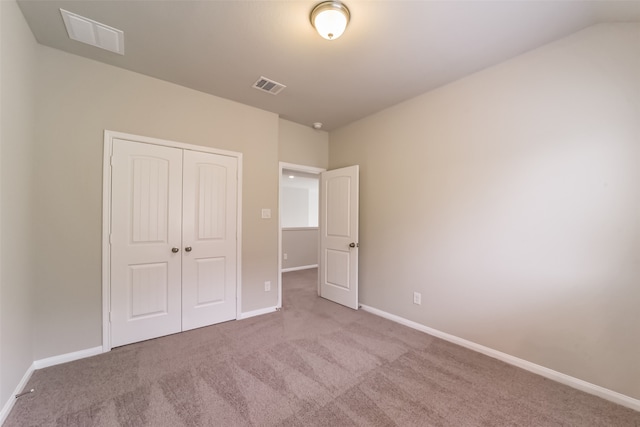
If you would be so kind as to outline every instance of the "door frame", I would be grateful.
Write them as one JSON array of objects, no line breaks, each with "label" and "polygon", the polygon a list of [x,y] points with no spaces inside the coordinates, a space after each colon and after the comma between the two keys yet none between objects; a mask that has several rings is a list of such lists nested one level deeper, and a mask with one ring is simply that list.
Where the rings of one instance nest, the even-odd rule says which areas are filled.
[{"label": "door frame", "polygon": [[103,169],[102,234],[102,352],[107,352],[111,350],[110,308],[111,304],[110,297],[111,292],[110,273],[111,197],[111,158],[114,139],[119,139],[136,142],[227,156],[236,158],[238,163],[237,177],[236,242],[236,319],[241,315],[242,299],[242,190],[242,163],[243,157],[242,153],[217,149],[205,146],[195,145],[174,141],[136,135],[108,130],[104,130]]},{"label": "door frame", "polygon": [[[282,213],[282,189],[283,179],[282,177],[284,169],[320,175],[321,173],[326,171],[326,169],[317,167],[303,165],[284,162],[279,162],[279,169],[278,206],[278,296],[277,309],[282,309],[282,219],[281,221]],[[320,258],[318,258],[318,264],[320,268]],[[319,292],[319,280],[318,282],[318,294]]]}]

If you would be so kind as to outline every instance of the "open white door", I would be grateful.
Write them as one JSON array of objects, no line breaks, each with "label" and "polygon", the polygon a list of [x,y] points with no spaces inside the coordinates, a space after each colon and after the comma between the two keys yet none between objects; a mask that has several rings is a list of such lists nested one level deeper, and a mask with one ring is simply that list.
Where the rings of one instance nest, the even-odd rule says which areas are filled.
[{"label": "open white door", "polygon": [[358,259],[359,245],[358,240],[359,190],[359,165],[342,168],[321,173],[320,223],[320,296],[353,309],[358,309]]}]

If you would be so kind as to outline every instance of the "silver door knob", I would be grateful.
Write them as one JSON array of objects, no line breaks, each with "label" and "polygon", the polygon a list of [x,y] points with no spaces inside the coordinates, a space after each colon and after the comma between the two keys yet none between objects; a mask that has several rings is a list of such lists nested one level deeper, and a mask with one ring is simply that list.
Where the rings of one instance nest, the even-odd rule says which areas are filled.
[{"label": "silver door knob", "polygon": [[192,251],[192,247],[188,246],[189,247],[185,247],[185,251],[187,252],[191,252]]},{"label": "silver door knob", "polygon": [[349,244],[350,249],[351,248],[355,248],[356,247],[356,243],[353,242]]},{"label": "silver door knob", "polygon": [[179,252],[179,248],[175,247],[173,247],[172,250],[173,253],[175,253]]}]

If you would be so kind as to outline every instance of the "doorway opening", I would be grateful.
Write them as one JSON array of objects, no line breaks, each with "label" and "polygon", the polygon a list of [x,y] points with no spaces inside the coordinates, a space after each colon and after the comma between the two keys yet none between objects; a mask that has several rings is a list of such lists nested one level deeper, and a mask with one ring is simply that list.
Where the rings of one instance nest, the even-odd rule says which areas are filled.
[{"label": "doorway opening", "polygon": [[279,256],[278,267],[278,308],[282,308],[282,273],[307,269],[317,269],[319,262],[319,231],[318,227],[319,215],[319,191],[320,175],[326,169],[302,165],[280,162],[279,167],[279,228],[278,251]]}]

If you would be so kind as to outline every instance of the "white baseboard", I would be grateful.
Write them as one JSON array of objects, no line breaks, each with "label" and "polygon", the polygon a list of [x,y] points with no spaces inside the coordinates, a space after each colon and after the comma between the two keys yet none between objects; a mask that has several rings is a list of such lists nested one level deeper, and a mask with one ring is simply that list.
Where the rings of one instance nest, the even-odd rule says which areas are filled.
[{"label": "white baseboard", "polygon": [[315,265],[308,265],[296,267],[292,267],[280,270],[282,271],[282,273],[302,270],[316,268],[318,267],[318,264],[313,264]]},{"label": "white baseboard", "polygon": [[7,418],[16,401],[17,400],[15,396],[21,392],[24,388],[29,380],[35,369],[35,365],[36,364],[32,363],[25,373],[6,403],[0,412],[0,426],[3,425]]},{"label": "white baseboard", "polygon": [[101,346],[87,349],[61,355],[51,357],[34,361],[28,369],[7,402],[0,412],[0,426],[2,425],[8,416],[16,401],[15,395],[19,394],[23,390],[31,376],[35,370],[73,361],[103,353],[103,348]]},{"label": "white baseboard", "polygon": [[237,320],[240,320],[265,314],[271,313],[277,311],[277,306],[272,306],[274,307],[268,307],[263,309],[253,310],[255,311],[244,312],[239,315]]},{"label": "white baseboard", "polygon": [[52,366],[77,360],[97,355],[103,353],[103,346],[95,347],[74,352],[38,360],[34,361],[34,365],[35,369],[40,369]]},{"label": "white baseboard", "polygon": [[390,313],[365,305],[359,305],[363,310],[417,330],[494,358],[571,387],[632,409],[636,411],[640,411],[640,400],[631,397],[582,380],[542,366],[484,346],[426,326]]}]

